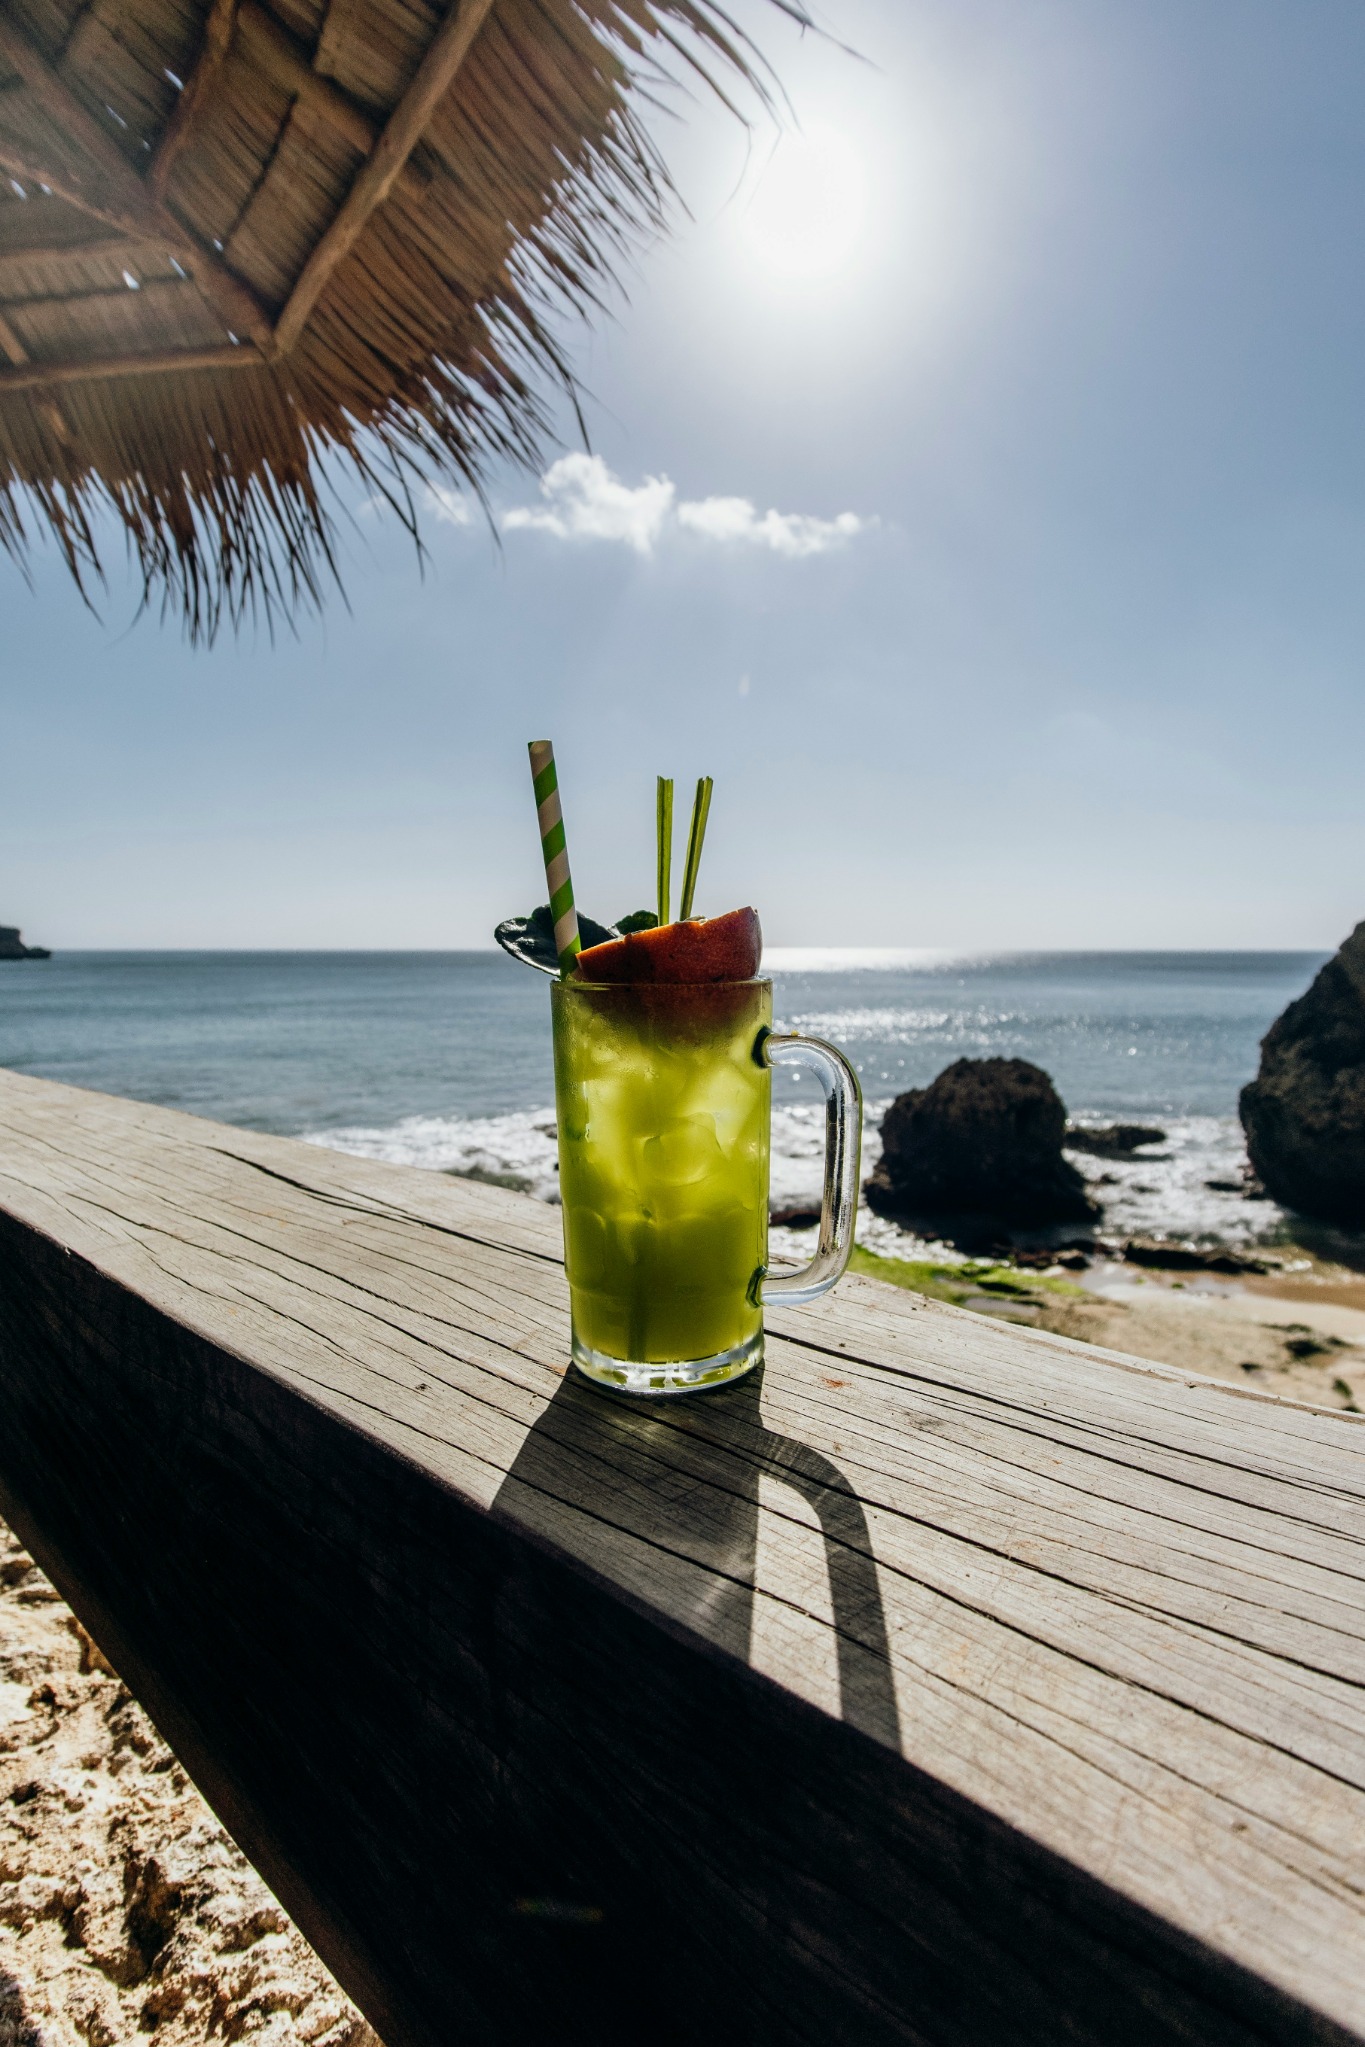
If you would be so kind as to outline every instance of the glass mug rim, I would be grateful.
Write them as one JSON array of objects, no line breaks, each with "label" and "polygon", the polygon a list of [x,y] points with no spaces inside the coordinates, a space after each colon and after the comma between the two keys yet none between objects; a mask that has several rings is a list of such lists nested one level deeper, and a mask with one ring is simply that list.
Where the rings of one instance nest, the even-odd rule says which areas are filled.
[{"label": "glass mug rim", "polygon": [[693,991],[709,988],[773,987],[771,977],[763,975],[703,981],[686,981],[650,979],[611,981],[590,981],[575,971],[559,978],[555,984],[560,990],[623,993],[634,993],[644,989],[652,991],[679,990]]}]

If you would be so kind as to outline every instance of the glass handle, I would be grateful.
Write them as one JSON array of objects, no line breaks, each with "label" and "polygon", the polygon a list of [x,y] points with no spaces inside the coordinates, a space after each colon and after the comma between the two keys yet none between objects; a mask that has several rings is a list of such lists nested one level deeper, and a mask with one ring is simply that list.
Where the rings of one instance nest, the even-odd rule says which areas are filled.
[{"label": "glass handle", "polygon": [[810,1302],[830,1289],[846,1269],[853,1245],[860,1175],[862,1104],[860,1085],[853,1067],[841,1052],[824,1041],[795,1034],[767,1034],[758,1054],[768,1067],[794,1067],[811,1071],[823,1086],[826,1100],[826,1138],[824,1180],[818,1246],[811,1263],[795,1273],[764,1277],[760,1291],[761,1303],[795,1305]]}]

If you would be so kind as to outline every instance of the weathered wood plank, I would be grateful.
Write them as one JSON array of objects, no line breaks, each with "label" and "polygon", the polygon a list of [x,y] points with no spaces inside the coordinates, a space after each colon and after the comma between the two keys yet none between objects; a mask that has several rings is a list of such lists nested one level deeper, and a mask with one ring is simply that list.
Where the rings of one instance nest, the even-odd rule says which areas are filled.
[{"label": "weathered wood plank", "polygon": [[472,2040],[694,2041],[703,2031],[770,2042],[1365,2041],[1365,1434],[1361,1424],[850,1281],[817,1307],[774,1317],[764,1382],[659,1410],[617,1404],[568,1377],[558,1216],[513,1195],[7,1075],[0,1082],[0,1501],[391,2047]]}]

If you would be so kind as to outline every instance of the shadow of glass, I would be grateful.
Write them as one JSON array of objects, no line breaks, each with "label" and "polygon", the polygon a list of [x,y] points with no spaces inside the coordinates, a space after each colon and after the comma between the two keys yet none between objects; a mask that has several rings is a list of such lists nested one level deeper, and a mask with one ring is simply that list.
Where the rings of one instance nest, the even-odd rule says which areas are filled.
[{"label": "shadow of glass", "polygon": [[[812,1654],[837,1664],[839,1714],[846,1724],[899,1751],[899,1729],[879,1587],[865,1513],[849,1478],[820,1450],[766,1426],[758,1374],[727,1389],[654,1404],[599,1393],[571,1371],[529,1431],[495,1498],[495,1516],[572,1557],[625,1592],[618,1615],[604,1614],[596,1590],[516,1576],[502,1594],[495,1671],[497,1775],[477,1862],[487,1872],[477,1945],[485,1961],[479,1983],[500,2041],[557,2039],[600,2047],[694,2047],[723,2011],[746,2038],[789,2038],[786,2020],[773,2032],[772,1983],[795,1972],[811,1995],[815,1986],[790,1959],[787,1927],[810,1911],[808,1889],[788,1872],[789,1834],[832,1767],[818,1728],[756,1696],[747,1712],[745,1666],[752,1668],[762,1482],[775,1480],[814,1510],[828,1572],[834,1629],[785,1631],[786,1655]],[[824,1663],[813,1686],[793,1669],[789,1694],[819,1695],[832,1672]],[[727,1654],[727,1666],[679,1644],[679,1629]],[[766,1529],[763,1591],[782,1596],[781,1576],[769,1585]],[[664,1621],[642,1640],[641,1612]],[[795,1570],[786,1596],[800,1603]]]},{"label": "shadow of glass", "polygon": [[[495,1509],[612,1575],[639,1573],[653,1600],[746,1664],[751,1658],[761,1479],[765,1476],[794,1491],[814,1512],[821,1530],[833,1612],[840,1718],[858,1730],[899,1751],[900,1735],[883,1608],[865,1513],[852,1483],[827,1455],[763,1423],[761,1370],[731,1387],[654,1406],[602,1394],[571,1372],[528,1435],[497,1496]],[[613,1557],[604,1565],[603,1542],[612,1543]]]}]

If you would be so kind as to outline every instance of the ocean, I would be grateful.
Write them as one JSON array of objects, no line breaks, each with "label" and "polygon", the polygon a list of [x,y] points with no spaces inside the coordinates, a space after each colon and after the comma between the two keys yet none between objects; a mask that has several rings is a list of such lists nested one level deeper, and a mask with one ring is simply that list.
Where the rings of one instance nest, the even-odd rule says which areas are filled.
[{"label": "ocean", "polygon": [[[373,1156],[482,1178],[556,1198],[547,981],[495,951],[441,953],[63,953],[49,962],[0,963],[0,1066]],[[1159,1153],[1125,1163],[1077,1156],[1105,1207],[1104,1228],[1239,1246],[1273,1238],[1284,1226],[1277,1208],[1208,1183],[1237,1181],[1244,1157],[1236,1110],[1238,1088],[1256,1072],[1259,1039],[1288,1001],[1303,991],[1326,956],[1319,953],[953,953],[787,950],[768,954],[780,1024],[835,1040],[858,1067],[867,1101],[865,1164],[876,1160],[878,1120],[892,1098],[962,1056],[1019,1055],[1046,1068],[1077,1122],[1151,1122],[1168,1133]],[[818,1191],[823,1122],[813,1085],[782,1076],[774,1115],[773,1201],[798,1202]],[[859,1234],[881,1252],[921,1255],[917,1240],[865,1212]]]}]

